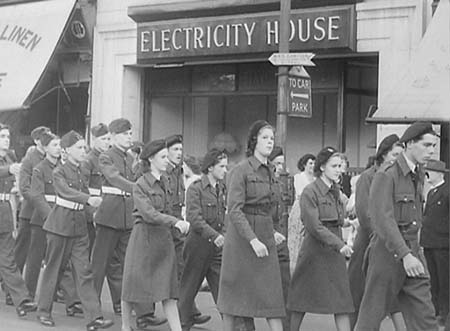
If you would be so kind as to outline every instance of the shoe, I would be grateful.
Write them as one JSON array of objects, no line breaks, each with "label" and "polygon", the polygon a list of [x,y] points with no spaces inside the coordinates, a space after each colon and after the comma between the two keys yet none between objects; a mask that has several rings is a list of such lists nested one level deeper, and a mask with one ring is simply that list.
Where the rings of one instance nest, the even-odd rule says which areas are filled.
[{"label": "shoe", "polygon": [[5,297],[5,304],[9,306],[14,306],[14,303],[10,294],[8,292]]},{"label": "shoe", "polygon": [[121,310],[121,302],[116,302],[118,303],[113,303],[113,310],[116,315],[121,315],[122,311]]},{"label": "shoe", "polygon": [[25,301],[16,307],[16,311],[19,317],[23,317],[27,315],[27,313],[32,312],[37,310],[37,305],[35,302],[29,301]]},{"label": "shoe", "polygon": [[52,317],[50,316],[37,316],[37,318],[42,325],[49,327],[54,327],[55,325],[55,323]]},{"label": "shoe", "polygon": [[150,313],[152,314],[148,314],[138,317],[136,320],[136,327],[139,329],[145,330],[148,326],[157,326],[163,324],[167,322],[167,319],[162,317],[158,317],[153,314],[155,313]]},{"label": "shoe", "polygon": [[192,318],[193,325],[194,324],[199,325],[204,324],[211,320],[211,316],[209,315],[194,315]]},{"label": "shoe", "polygon": [[66,315],[72,317],[76,315],[77,314],[83,314],[83,310],[79,303],[76,303],[70,306],[71,307],[66,307]]},{"label": "shoe", "polygon": [[60,303],[64,303],[65,301],[64,293],[60,290],[57,290],[54,297],[54,301]]},{"label": "shoe", "polygon": [[107,320],[102,317],[101,318],[97,318],[97,319],[87,324],[86,329],[88,331],[95,331],[98,329],[105,329],[110,327],[115,323],[111,320]]}]

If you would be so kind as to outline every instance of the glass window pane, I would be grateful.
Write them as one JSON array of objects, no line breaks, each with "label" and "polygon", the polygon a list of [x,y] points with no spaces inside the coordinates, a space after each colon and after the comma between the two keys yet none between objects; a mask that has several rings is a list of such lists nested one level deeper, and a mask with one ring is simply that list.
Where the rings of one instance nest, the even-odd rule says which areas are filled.
[{"label": "glass window pane", "polygon": [[204,66],[199,66],[193,67],[192,72],[192,92],[210,92],[231,91],[235,91],[236,81],[236,65],[206,65]]}]

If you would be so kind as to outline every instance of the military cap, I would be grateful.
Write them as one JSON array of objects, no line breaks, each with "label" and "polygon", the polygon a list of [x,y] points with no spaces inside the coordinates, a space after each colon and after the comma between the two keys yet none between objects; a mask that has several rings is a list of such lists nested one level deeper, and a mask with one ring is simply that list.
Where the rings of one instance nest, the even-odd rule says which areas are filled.
[{"label": "military cap", "polygon": [[393,145],[399,141],[399,139],[398,135],[394,134],[391,134],[383,139],[380,144],[378,148],[376,153],[376,157],[377,159],[391,149]]},{"label": "military cap", "polygon": [[168,146],[166,146],[166,141],[163,139],[159,139],[146,143],[144,146],[140,155],[140,159],[144,160],[148,160],[149,158],[157,153]]},{"label": "military cap", "polygon": [[123,118],[119,118],[112,121],[109,125],[109,132],[113,133],[118,134],[125,132],[131,129],[131,124],[128,119]]},{"label": "military cap", "polygon": [[62,136],[61,141],[61,147],[64,148],[68,148],[72,146],[80,140],[84,139],[80,134],[73,130],[69,131],[69,132]]},{"label": "military cap", "polygon": [[109,133],[109,131],[107,125],[103,123],[99,123],[99,124],[91,128],[91,132],[94,137],[100,137],[105,135]]},{"label": "military cap", "polygon": [[33,140],[40,140],[41,137],[43,133],[49,132],[51,131],[48,127],[42,126],[38,126],[40,127],[37,127],[31,131],[31,134],[30,134]]},{"label": "military cap", "polygon": [[314,172],[316,173],[321,172],[321,171],[320,167],[328,162],[329,159],[334,155],[339,154],[337,150],[335,148],[331,147],[325,147],[317,154],[314,167]]},{"label": "military cap", "polygon": [[272,161],[277,157],[279,156],[283,156],[284,155],[283,150],[280,146],[275,146],[272,151],[270,155],[269,156],[269,160]]},{"label": "military cap", "polygon": [[206,174],[208,172],[208,168],[215,165],[222,159],[227,157],[227,156],[224,150],[216,149],[218,148],[213,148],[207,152],[202,161],[201,167],[201,171]]},{"label": "military cap", "polygon": [[401,143],[405,143],[409,141],[417,138],[425,134],[432,134],[436,136],[437,136],[436,132],[432,129],[432,124],[428,122],[415,122],[410,126],[408,127],[402,136],[399,141]]},{"label": "military cap", "polygon": [[167,137],[166,140],[167,148],[169,148],[174,145],[178,143],[183,143],[183,139],[182,135],[178,134],[177,134]]},{"label": "military cap", "polygon": [[446,167],[445,163],[443,161],[431,159],[432,160],[429,160],[424,168],[427,170],[432,171],[446,173],[450,171],[446,168]]},{"label": "military cap", "polygon": [[44,146],[48,146],[48,145],[52,140],[60,138],[58,136],[50,132],[46,132],[42,134],[40,140],[42,145]]}]

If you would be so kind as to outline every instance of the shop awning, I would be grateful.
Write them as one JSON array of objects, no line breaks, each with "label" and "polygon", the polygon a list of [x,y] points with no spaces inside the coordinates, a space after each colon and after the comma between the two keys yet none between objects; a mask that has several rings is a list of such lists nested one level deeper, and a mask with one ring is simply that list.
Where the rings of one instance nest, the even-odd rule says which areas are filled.
[{"label": "shop awning", "polygon": [[20,109],[27,106],[29,96],[41,77],[61,37],[73,10],[76,0],[48,0],[5,6],[0,6],[0,111]]},{"label": "shop awning", "polygon": [[426,120],[434,122],[450,122],[450,15],[449,0],[441,0],[422,40],[408,67],[406,72],[393,87],[390,93],[379,102],[379,109],[366,121],[380,123],[406,123],[418,120]]}]

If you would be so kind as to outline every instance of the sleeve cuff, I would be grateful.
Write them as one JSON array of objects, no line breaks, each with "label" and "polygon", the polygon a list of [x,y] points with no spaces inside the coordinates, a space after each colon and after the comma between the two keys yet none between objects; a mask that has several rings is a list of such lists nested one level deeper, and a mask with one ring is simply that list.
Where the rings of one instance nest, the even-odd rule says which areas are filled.
[{"label": "sleeve cuff", "polygon": [[406,246],[403,247],[399,249],[394,252],[394,257],[396,260],[400,260],[404,258],[407,254],[411,253],[411,250]]}]

